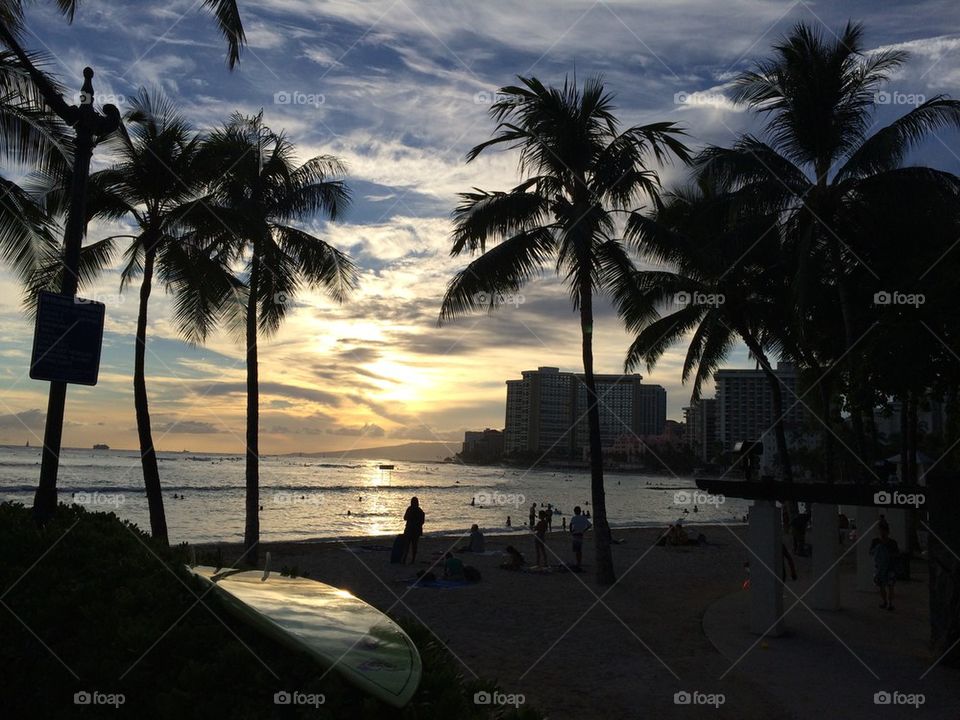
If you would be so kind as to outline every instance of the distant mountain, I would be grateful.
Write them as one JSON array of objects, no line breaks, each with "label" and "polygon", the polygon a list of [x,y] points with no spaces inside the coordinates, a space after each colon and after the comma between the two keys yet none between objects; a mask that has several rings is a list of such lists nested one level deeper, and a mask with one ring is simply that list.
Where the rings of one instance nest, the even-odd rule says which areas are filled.
[{"label": "distant mountain", "polygon": [[391,446],[310,453],[295,453],[308,457],[381,459],[397,461],[416,462],[425,462],[442,460],[455,454],[460,448],[457,443],[423,442],[415,442]]}]

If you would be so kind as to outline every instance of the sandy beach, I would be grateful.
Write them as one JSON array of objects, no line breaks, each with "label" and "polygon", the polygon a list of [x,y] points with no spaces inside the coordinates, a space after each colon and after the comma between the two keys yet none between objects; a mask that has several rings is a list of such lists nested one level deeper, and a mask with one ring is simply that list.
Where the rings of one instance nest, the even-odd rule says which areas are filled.
[{"label": "sandy beach", "polygon": [[[614,559],[620,580],[613,588],[599,588],[592,579],[592,538],[585,543],[585,573],[518,573],[500,569],[502,548],[514,543],[529,561],[534,555],[531,537],[523,534],[487,538],[488,555],[461,555],[466,563],[480,569],[483,581],[471,586],[444,589],[411,587],[403,581],[432,568],[446,551],[463,541],[449,537],[424,537],[416,565],[390,565],[388,539],[263,544],[262,550],[271,552],[272,567],[295,566],[313,578],[348,590],[389,614],[413,616],[430,629],[460,661],[463,675],[496,679],[506,693],[519,693],[552,718],[628,718],[675,715],[674,693],[681,690],[725,693],[727,703],[720,707],[681,708],[703,717],[789,717],[758,683],[734,673],[716,682],[730,664],[713,647],[700,627],[705,611],[715,600],[740,590],[747,556],[743,526],[711,526],[703,529],[710,544],[700,547],[655,547],[658,529],[632,529],[615,531]],[[569,537],[555,530],[548,539],[551,564],[570,560]],[[220,545],[225,563],[240,553],[238,546]]]}]

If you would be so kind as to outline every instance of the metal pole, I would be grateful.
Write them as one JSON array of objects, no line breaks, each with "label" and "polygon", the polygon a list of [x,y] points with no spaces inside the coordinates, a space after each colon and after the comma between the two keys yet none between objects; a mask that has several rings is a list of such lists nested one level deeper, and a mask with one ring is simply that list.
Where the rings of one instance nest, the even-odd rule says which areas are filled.
[{"label": "metal pole", "polygon": [[[78,288],[80,254],[86,221],[87,186],[92,152],[98,138],[111,132],[119,127],[119,112],[112,106],[106,106],[107,116],[101,115],[94,110],[93,70],[88,67],[83,70],[84,80],[81,90],[81,105],[69,107],[66,117],[61,116],[75,128],[76,138],[71,185],[71,201],[64,234],[63,270],[60,294],[69,297],[75,297]],[[65,382],[51,382],[50,386],[39,484],[35,494],[33,511],[36,519],[42,522],[54,514],[57,504],[57,483],[67,387]]]}]

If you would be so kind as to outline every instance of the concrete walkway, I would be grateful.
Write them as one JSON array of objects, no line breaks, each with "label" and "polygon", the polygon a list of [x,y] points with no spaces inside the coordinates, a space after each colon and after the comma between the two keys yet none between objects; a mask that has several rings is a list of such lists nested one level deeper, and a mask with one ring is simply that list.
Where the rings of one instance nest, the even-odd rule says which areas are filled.
[{"label": "concrete walkway", "polygon": [[[933,666],[937,659],[927,650],[929,637],[926,563],[914,561],[912,581],[898,583],[896,611],[881,610],[877,593],[856,592],[853,558],[843,562],[840,575],[841,603],[840,611],[814,611],[797,602],[797,595],[809,607],[810,596],[803,597],[810,584],[810,560],[802,558],[798,561],[800,581],[787,583],[784,594],[785,634],[779,637],[762,639],[749,631],[749,590],[725,597],[710,606],[703,618],[703,629],[709,640],[732,666],[729,672],[744,675],[759,683],[798,720],[876,720],[886,718],[960,719],[960,669]],[[896,700],[890,704],[876,704],[875,693],[887,693]],[[906,704],[913,700],[916,694],[923,694],[923,705]]]}]

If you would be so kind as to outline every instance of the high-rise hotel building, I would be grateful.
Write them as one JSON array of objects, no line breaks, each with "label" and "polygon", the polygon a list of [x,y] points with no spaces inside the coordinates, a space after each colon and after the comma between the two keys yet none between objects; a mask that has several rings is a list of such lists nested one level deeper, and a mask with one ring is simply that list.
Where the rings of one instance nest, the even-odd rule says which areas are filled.
[{"label": "high-rise hotel building", "polygon": [[[776,418],[773,408],[773,398],[769,380],[762,370],[725,369],[715,372],[717,436],[725,451],[731,451],[738,441],[763,439],[764,445],[775,442],[774,425]],[[780,384],[783,406],[785,430],[788,436],[802,431],[806,413],[805,403],[811,403],[809,398],[798,399],[797,383],[798,375],[794,366],[790,363],[780,362],[775,371]]]},{"label": "high-rise hotel building", "polygon": [[[507,393],[504,453],[531,452],[550,458],[582,459],[590,445],[587,417],[587,393],[582,374],[563,372],[554,367],[541,367],[536,370],[524,371],[521,379],[507,381]],[[666,390],[661,386],[641,383],[641,374],[611,375],[596,374],[595,379],[599,401],[601,441],[604,448],[612,447],[617,438],[625,435],[642,436],[663,434],[666,420]]]}]

